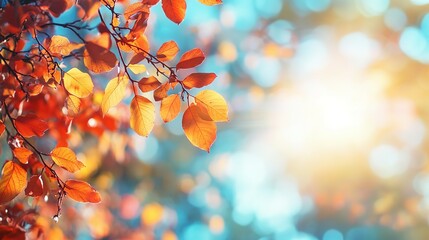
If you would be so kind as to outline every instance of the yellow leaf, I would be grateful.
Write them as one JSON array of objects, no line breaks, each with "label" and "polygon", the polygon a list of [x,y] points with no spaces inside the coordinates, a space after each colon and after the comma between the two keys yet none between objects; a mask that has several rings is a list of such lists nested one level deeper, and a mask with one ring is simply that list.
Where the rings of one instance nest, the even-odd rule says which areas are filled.
[{"label": "yellow leaf", "polygon": [[216,138],[216,129],[217,131],[216,124],[212,121],[207,121],[201,118],[198,113],[198,106],[194,104],[191,104],[184,113],[182,121],[182,126],[184,130],[186,136],[191,143],[195,146],[201,149],[209,152],[211,146],[214,142]]},{"label": "yellow leaf", "polygon": [[121,77],[116,77],[110,80],[106,87],[105,92],[105,93],[102,100],[101,106],[103,114],[106,114],[110,108],[115,106],[121,102],[125,95],[126,89],[128,85],[129,80],[128,77],[124,76],[119,76]]},{"label": "yellow leaf", "polygon": [[90,76],[89,74],[81,72],[80,70],[76,68],[72,68],[72,69],[65,73],[63,80],[65,89],[71,94],[75,96],[80,98],[84,98],[90,95],[93,91],[94,86]]},{"label": "yellow leaf", "polygon": [[79,113],[81,104],[81,99],[73,95],[69,95],[66,100],[67,115],[71,117],[73,117],[77,115]]},{"label": "yellow leaf", "polygon": [[34,153],[32,151],[28,149],[23,147],[21,147],[13,149],[13,153],[14,155],[21,163],[25,164],[29,163],[28,162],[29,157]]},{"label": "yellow leaf", "polygon": [[51,155],[52,160],[59,166],[72,173],[77,171],[85,166],[83,163],[78,160],[74,152],[70,149],[66,147],[59,147],[52,150]]},{"label": "yellow leaf", "polygon": [[128,69],[130,69],[133,73],[138,74],[145,73],[146,71],[147,70],[145,65],[141,64],[130,64],[129,66],[128,64]]},{"label": "yellow leaf", "polygon": [[221,0],[199,0],[200,2],[206,5],[211,6],[215,5],[222,4],[223,1]]},{"label": "yellow leaf", "polygon": [[101,201],[101,197],[99,193],[89,184],[85,182],[76,180],[67,180],[65,183],[65,191],[69,197],[76,201],[81,202],[99,203]]},{"label": "yellow leaf", "polygon": [[212,120],[216,122],[221,122],[228,121],[228,108],[227,104],[225,100],[221,95],[216,92],[212,90],[204,90],[195,96],[196,101],[197,105],[201,107],[201,109],[206,110],[211,119]]},{"label": "yellow leaf", "polygon": [[22,167],[15,163],[11,161],[6,161],[2,171],[2,175],[0,181],[0,205],[8,202],[15,198],[19,193],[23,191],[26,186],[27,172]]},{"label": "yellow leaf", "polygon": [[154,126],[155,114],[155,109],[154,105],[151,101],[146,98],[142,96],[135,96],[131,102],[130,109],[131,114],[130,121],[130,127],[139,135],[144,136],[148,136],[152,130]]},{"label": "yellow leaf", "polygon": [[51,44],[49,45],[49,49],[52,54],[58,54],[64,56],[70,55],[70,53],[74,50],[81,48],[84,44],[70,43],[70,41],[66,38],[62,36],[54,35],[51,39]]},{"label": "yellow leaf", "polygon": [[174,94],[162,99],[160,109],[160,115],[164,122],[168,122],[172,120],[179,114],[181,105],[180,95],[178,94]]}]

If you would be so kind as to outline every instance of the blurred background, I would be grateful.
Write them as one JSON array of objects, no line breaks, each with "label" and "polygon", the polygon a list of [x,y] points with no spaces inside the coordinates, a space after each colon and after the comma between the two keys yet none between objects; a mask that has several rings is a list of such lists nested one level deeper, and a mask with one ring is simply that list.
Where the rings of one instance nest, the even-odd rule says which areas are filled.
[{"label": "blurred background", "polygon": [[[427,128],[429,117],[429,0],[224,0],[223,6],[207,7],[194,0],[188,0],[187,16],[180,26],[168,21],[159,5],[153,8],[147,33],[153,52],[165,41],[175,40],[183,52],[198,46],[205,50],[207,60],[197,71],[217,73],[218,78],[209,88],[219,92],[229,101],[230,122],[219,125],[218,137],[209,154],[192,146],[183,134],[180,118],[165,125],[160,122],[148,139],[137,136],[131,130],[126,134],[106,132],[99,139],[86,135],[78,157],[87,167],[77,176],[90,182],[102,193],[103,201],[99,205],[75,204],[69,199],[58,224],[46,217],[44,224],[51,226],[49,238],[102,239],[117,239],[208,240],[212,239],[305,240],[429,239],[429,177]],[[44,216],[51,216],[54,208]]]}]

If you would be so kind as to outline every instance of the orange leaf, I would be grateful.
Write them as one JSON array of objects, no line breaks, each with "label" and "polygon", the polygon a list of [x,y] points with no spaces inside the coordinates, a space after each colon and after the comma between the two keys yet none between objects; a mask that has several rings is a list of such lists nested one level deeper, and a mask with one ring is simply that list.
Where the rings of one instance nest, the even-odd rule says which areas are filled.
[{"label": "orange leaf", "polygon": [[75,172],[86,166],[83,163],[78,160],[74,152],[70,149],[66,147],[58,147],[54,149],[53,149],[51,153],[51,157],[54,162],[59,166],[70,172]]},{"label": "orange leaf", "polygon": [[67,180],[65,183],[65,191],[69,197],[76,201],[81,202],[99,203],[101,201],[101,197],[99,193],[89,184],[83,181],[73,180]]},{"label": "orange leaf", "polygon": [[28,182],[27,186],[25,189],[25,194],[28,196],[34,197],[38,197],[42,195],[44,191],[42,177],[41,179],[41,175],[33,175]]},{"label": "orange leaf", "polygon": [[84,58],[84,63],[86,67],[90,70],[95,73],[102,73],[107,72],[113,69],[113,68],[117,63],[118,61],[114,53],[113,54],[110,50],[92,42],[87,42],[86,44],[86,48],[83,54]]},{"label": "orange leaf", "polygon": [[131,60],[131,64],[134,64],[139,62],[143,59],[144,59],[145,52],[149,52],[149,48],[150,48],[148,40],[146,36],[142,33],[137,35],[133,34],[130,34],[125,37],[124,40],[120,41],[118,45],[119,45],[120,49],[124,51],[129,52],[133,51],[137,53],[141,53],[144,55],[139,57],[140,61]]},{"label": "orange leaf", "polygon": [[105,92],[105,93],[102,100],[101,106],[103,114],[106,114],[110,108],[115,106],[120,103],[123,98],[124,98],[129,81],[128,77],[124,76],[120,76],[122,77],[117,77],[110,80],[106,87]]},{"label": "orange leaf", "polygon": [[11,161],[6,161],[2,171],[2,175],[0,181],[0,205],[8,202],[15,198],[26,186],[27,172],[22,167],[15,163]]},{"label": "orange leaf", "polygon": [[162,8],[167,17],[172,21],[178,24],[180,24],[183,20],[185,16],[186,10],[187,5],[185,0],[162,0]]},{"label": "orange leaf", "polygon": [[198,111],[198,106],[194,104],[191,104],[184,113],[182,121],[182,126],[184,130],[186,136],[191,143],[195,146],[201,149],[209,152],[211,146],[214,142],[216,138],[216,129],[217,131],[216,124],[212,121],[208,121],[204,120],[199,116]]},{"label": "orange leaf", "polygon": [[0,137],[2,135],[5,130],[5,126],[3,122],[0,120]]},{"label": "orange leaf", "polygon": [[131,114],[130,121],[130,127],[139,135],[144,136],[148,136],[152,130],[154,126],[155,116],[155,108],[153,103],[148,99],[142,96],[137,95],[131,100],[130,110]]},{"label": "orange leaf", "polygon": [[199,0],[201,3],[206,5],[211,6],[215,5],[222,4],[223,1],[221,0]]},{"label": "orange leaf", "polygon": [[13,154],[21,163],[26,164],[28,163],[29,158],[33,153],[32,151],[28,149],[23,147],[21,147],[13,149]]},{"label": "orange leaf", "polygon": [[148,92],[157,89],[161,84],[156,77],[152,76],[148,77],[150,78],[143,78],[139,81],[138,85],[141,91],[144,92]]},{"label": "orange leaf", "polygon": [[166,97],[167,97],[168,91],[170,88],[170,84],[168,83],[164,83],[158,88],[154,91],[154,97],[155,101],[159,101]]},{"label": "orange leaf", "polygon": [[160,115],[164,122],[168,122],[176,118],[180,111],[181,105],[180,95],[178,94],[174,94],[162,99],[160,109]]},{"label": "orange leaf", "polygon": [[195,48],[183,54],[176,67],[176,69],[184,69],[191,68],[195,67],[199,65],[203,62],[205,58],[204,53],[200,50],[202,49]]},{"label": "orange leaf", "polygon": [[70,53],[74,50],[81,48],[84,44],[70,43],[70,41],[66,38],[62,36],[55,35],[51,38],[51,42],[49,46],[49,49],[53,55],[65,56],[70,55]]},{"label": "orange leaf", "polygon": [[131,64],[136,64],[144,60],[145,58],[146,60],[146,56],[147,54],[143,52],[140,52],[136,54],[131,58],[130,63]]},{"label": "orange leaf", "polygon": [[212,83],[217,76],[216,74],[212,73],[192,73],[183,80],[183,85],[184,83],[185,88],[189,89],[196,88],[200,88],[208,85]]},{"label": "orange leaf", "polygon": [[71,117],[74,117],[79,113],[81,104],[81,99],[73,95],[69,95],[66,99],[66,101],[67,115]]},{"label": "orange leaf", "polygon": [[204,90],[195,96],[195,99],[198,106],[200,106],[203,111],[207,111],[207,113],[211,119],[212,120],[216,122],[221,122],[228,121],[228,108],[227,104],[225,100],[221,95],[216,92],[212,90]]},{"label": "orange leaf", "polygon": [[64,76],[63,80],[65,89],[71,94],[75,96],[80,98],[84,98],[90,95],[93,91],[94,86],[91,78],[89,74],[81,72],[80,70],[76,68],[72,68],[72,69],[65,73]]},{"label": "orange leaf", "polygon": [[20,116],[14,120],[17,129],[19,133],[25,137],[30,137],[37,136],[39,137],[43,136],[45,132],[48,128],[48,124],[44,121],[39,118],[35,115],[29,114],[30,115]]},{"label": "orange leaf", "polygon": [[159,49],[156,55],[157,58],[161,61],[168,61],[174,59],[174,58],[180,50],[177,44],[173,41],[168,41],[170,42],[165,42]]},{"label": "orange leaf", "polygon": [[137,2],[132,4],[127,7],[126,8],[124,12],[124,16],[126,20],[130,19],[130,17],[134,17],[134,15],[141,14],[142,12],[145,13],[149,13],[149,7],[145,4],[141,2]]},{"label": "orange leaf", "polygon": [[160,1],[158,0],[143,0],[143,2],[149,5],[154,5],[158,3]]}]

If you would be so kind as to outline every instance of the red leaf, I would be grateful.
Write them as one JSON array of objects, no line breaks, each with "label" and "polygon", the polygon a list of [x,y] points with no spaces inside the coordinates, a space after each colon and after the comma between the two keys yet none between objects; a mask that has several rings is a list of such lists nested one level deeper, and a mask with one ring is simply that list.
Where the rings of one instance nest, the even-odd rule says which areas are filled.
[{"label": "red leaf", "polygon": [[174,22],[178,24],[180,24],[183,20],[185,16],[186,12],[186,6],[187,8],[186,1],[184,0],[162,0],[162,7],[164,12],[169,19]]},{"label": "red leaf", "polygon": [[179,71],[179,69],[184,69],[191,68],[195,67],[199,65],[204,61],[205,57],[203,52],[199,48],[195,48],[183,54],[176,67]]},{"label": "red leaf", "polygon": [[2,135],[5,130],[5,126],[3,122],[0,120],[0,137]]},{"label": "red leaf", "polygon": [[0,225],[0,239],[3,240],[25,240],[25,232],[16,227],[8,226],[4,225]]},{"label": "red leaf", "polygon": [[44,191],[43,186],[43,182],[41,176],[42,175],[33,175],[28,182],[27,186],[25,189],[25,193],[27,196],[36,197],[40,197],[43,193]]},{"label": "red leaf", "polygon": [[27,138],[30,137],[36,136],[40,137],[44,135],[45,132],[48,128],[49,127],[47,123],[39,118],[35,115],[29,114],[30,115],[20,116],[14,120],[16,127],[20,134]]}]

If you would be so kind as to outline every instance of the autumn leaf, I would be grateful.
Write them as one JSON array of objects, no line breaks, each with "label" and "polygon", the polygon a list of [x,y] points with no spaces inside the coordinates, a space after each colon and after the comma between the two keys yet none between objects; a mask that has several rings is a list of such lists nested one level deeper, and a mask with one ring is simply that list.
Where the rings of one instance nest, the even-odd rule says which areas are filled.
[{"label": "autumn leaf", "polygon": [[73,180],[67,180],[65,183],[65,189],[64,189],[67,195],[68,196],[74,200],[79,202],[83,202],[98,203],[101,201],[101,197],[99,193],[89,184],[83,181]]},{"label": "autumn leaf", "polygon": [[74,117],[79,113],[81,104],[81,99],[73,95],[69,95],[66,99],[66,102],[65,102],[67,110],[67,115],[71,117]]},{"label": "autumn leaf", "polygon": [[182,127],[184,130],[186,136],[191,143],[195,146],[205,151],[209,152],[211,146],[214,142],[216,138],[216,129],[217,131],[216,124],[212,121],[207,121],[201,118],[198,113],[198,108],[196,104],[191,104],[185,111],[183,116],[182,123]]},{"label": "autumn leaf", "polygon": [[172,41],[167,41],[169,42],[166,42],[161,46],[156,54],[156,57],[161,61],[169,61],[175,58],[175,57],[180,50],[176,42]]},{"label": "autumn leaf", "polygon": [[25,240],[26,238],[26,233],[22,229],[20,226],[16,226],[0,225],[0,235],[2,240]]},{"label": "autumn leaf", "polygon": [[78,160],[74,152],[70,149],[66,147],[57,147],[51,151],[51,157],[54,162],[59,166],[63,168],[68,171],[73,173],[86,166],[83,163]]},{"label": "autumn leaf", "polygon": [[226,102],[224,98],[218,93],[212,90],[204,90],[195,96],[196,103],[200,106],[203,111],[207,110],[207,113],[211,119],[212,120],[216,122],[223,122],[228,121],[228,107]]},{"label": "autumn leaf", "polygon": [[168,83],[164,83],[154,91],[154,97],[155,101],[159,101],[168,96],[168,92],[170,89],[170,84]]},{"label": "autumn leaf", "polygon": [[119,76],[121,77],[116,77],[110,80],[106,87],[105,92],[103,96],[101,106],[103,114],[106,114],[110,108],[115,106],[121,102],[125,95],[127,86],[128,86],[129,81],[128,77],[124,76]]},{"label": "autumn leaf", "polygon": [[28,182],[27,186],[25,189],[25,193],[27,196],[36,197],[40,197],[43,193],[44,191],[43,186],[43,182],[41,176],[42,175],[33,175]]},{"label": "autumn leaf", "polygon": [[0,137],[2,135],[5,130],[5,126],[3,122],[0,120]]},{"label": "autumn leaf", "polygon": [[168,122],[176,118],[180,111],[181,105],[180,95],[178,94],[174,94],[162,99],[160,109],[160,115],[164,122]]},{"label": "autumn leaf", "polygon": [[177,64],[176,68],[177,70],[182,69],[186,69],[195,67],[199,65],[203,62],[205,58],[204,53],[200,50],[202,49],[195,48],[183,54],[181,58]]},{"label": "autumn leaf", "polygon": [[2,175],[0,181],[0,205],[8,202],[15,198],[19,193],[23,191],[26,186],[27,172],[22,167],[15,163],[11,161],[6,161],[2,171]]},{"label": "autumn leaf", "polygon": [[206,86],[210,84],[214,81],[217,76],[216,74],[212,73],[192,73],[183,80],[183,85],[184,83],[185,88],[189,89],[196,88],[200,88]]},{"label": "autumn leaf", "polygon": [[107,72],[111,70],[116,66],[118,61],[114,53],[107,49],[95,43],[91,42],[87,42],[85,46],[86,46],[84,53],[84,63],[86,67],[90,70],[95,73],[102,73]]},{"label": "autumn leaf", "polygon": [[17,117],[14,121],[16,127],[18,131],[22,136],[27,137],[31,137],[36,136],[40,137],[44,135],[45,131],[48,130],[49,127],[47,123],[35,115],[29,114],[28,115],[22,116]]},{"label": "autumn leaf", "polygon": [[91,78],[89,74],[81,72],[80,70],[76,68],[72,68],[72,69],[65,73],[64,76],[63,80],[65,89],[71,94],[75,96],[80,98],[84,98],[90,95],[93,91],[94,86]]},{"label": "autumn leaf", "polygon": [[147,70],[145,65],[141,64],[130,64],[129,66],[128,64],[128,69],[130,69],[133,73],[138,74],[145,73]]},{"label": "autumn leaf", "polygon": [[186,6],[187,8],[186,1],[184,0],[162,0],[162,8],[166,16],[172,21],[178,24],[180,24],[183,20],[185,16],[186,12]]},{"label": "autumn leaf", "polygon": [[50,0],[42,0],[40,4],[40,8],[44,10],[48,10],[52,15],[53,16],[57,18],[58,17],[64,12],[68,9],[73,5],[70,1],[62,0],[54,1],[54,2]]},{"label": "autumn leaf", "polygon": [[130,110],[131,114],[130,121],[130,127],[139,135],[144,136],[148,136],[152,130],[154,126],[155,116],[155,108],[153,103],[145,97],[136,95],[131,101]]},{"label": "autumn leaf", "polygon": [[145,4],[141,2],[137,2],[132,4],[127,7],[126,8],[124,12],[124,17],[127,21],[128,20],[138,14],[145,13],[149,13],[149,7]]},{"label": "autumn leaf", "polygon": [[148,77],[150,78],[143,78],[139,81],[138,85],[141,91],[144,92],[148,92],[157,89],[161,84],[156,77],[152,76]]},{"label": "autumn leaf", "polygon": [[131,64],[136,64],[146,59],[147,54],[143,52],[140,52],[136,54],[131,58],[130,63]]},{"label": "autumn leaf", "polygon": [[215,5],[222,4],[223,1],[221,0],[199,0],[201,3],[206,5],[211,6]]},{"label": "autumn leaf", "polygon": [[71,43],[68,39],[62,36],[55,35],[51,38],[51,42],[49,46],[49,50],[51,51],[51,54],[62,56],[68,56],[74,50],[81,48],[84,44]]},{"label": "autumn leaf", "polygon": [[13,149],[13,154],[21,163],[25,164],[29,163],[28,162],[29,157],[34,153],[32,151],[28,149],[23,147],[21,147]]},{"label": "autumn leaf", "polygon": [[134,56],[130,62],[131,64],[135,64],[143,60],[149,51],[150,48],[148,39],[144,33],[141,33],[136,36],[135,34],[130,34],[123,38],[118,44],[119,48],[124,51],[129,52],[133,51],[137,53],[138,54]]}]

